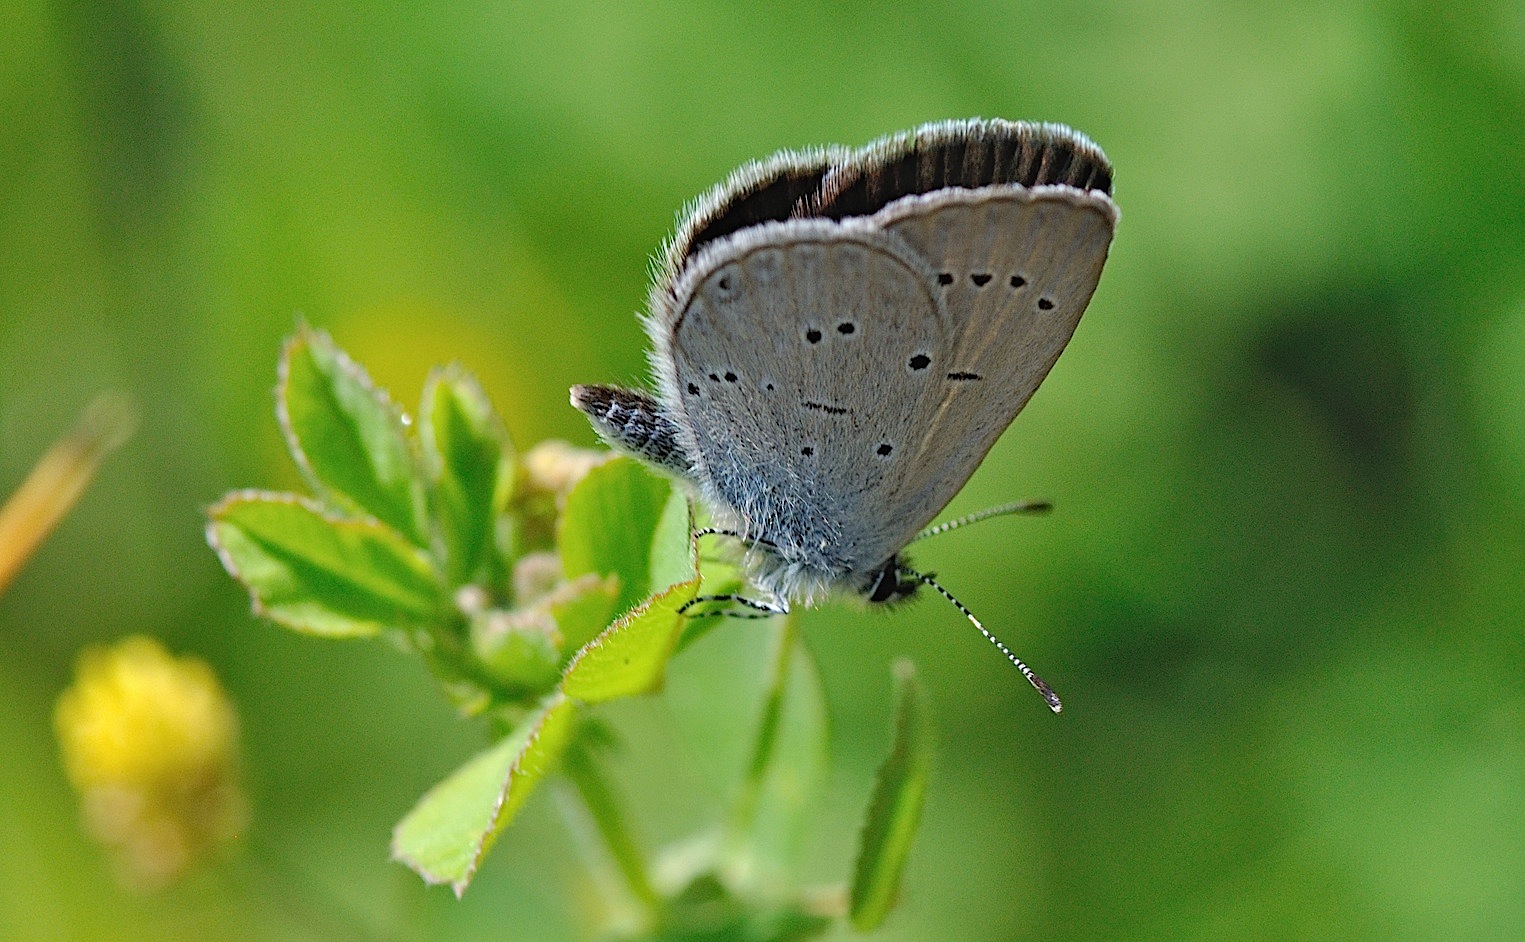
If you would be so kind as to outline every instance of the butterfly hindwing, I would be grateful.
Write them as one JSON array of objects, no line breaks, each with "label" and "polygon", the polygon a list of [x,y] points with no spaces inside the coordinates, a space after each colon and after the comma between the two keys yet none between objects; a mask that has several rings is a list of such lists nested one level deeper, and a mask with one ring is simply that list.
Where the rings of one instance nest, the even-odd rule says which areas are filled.
[{"label": "butterfly hindwing", "polygon": [[718,507],[736,512],[731,524],[752,538],[769,541],[781,557],[821,571],[853,572],[884,561],[916,530],[883,509],[916,473],[912,466],[921,430],[933,421],[938,381],[929,365],[946,357],[949,331],[934,272],[898,238],[861,219],[850,224],[819,220],[796,220],[757,227],[708,249],[692,264],[679,290],[670,333],[671,393],[690,437],[689,450],[701,488],[712,489]]}]

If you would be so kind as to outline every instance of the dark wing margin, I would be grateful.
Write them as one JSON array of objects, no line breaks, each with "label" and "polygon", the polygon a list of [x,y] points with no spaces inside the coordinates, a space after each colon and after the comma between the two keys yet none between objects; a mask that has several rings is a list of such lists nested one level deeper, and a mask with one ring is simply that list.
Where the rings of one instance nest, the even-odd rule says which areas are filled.
[{"label": "dark wing margin", "polygon": [[1113,170],[1101,150],[1085,136],[1059,125],[977,119],[929,124],[905,135],[886,138],[865,148],[824,176],[820,189],[801,206],[800,214],[837,219],[872,214],[899,198],[951,188],[975,189],[991,185],[1016,184],[1030,188],[1059,185],[1111,194]]},{"label": "dark wing margin", "polygon": [[856,150],[837,147],[803,151],[782,151],[765,160],[747,164],[684,210],[675,236],[662,253],[659,282],[672,280],[695,253],[711,242],[762,222],[814,217],[837,219],[872,215],[896,199],[952,187],[972,189],[997,184],[1017,184],[1028,187],[1060,185],[1112,194],[1112,167],[1103,153],[1089,138],[1062,125],[989,119],[969,119],[929,123],[909,132],[887,136]]}]

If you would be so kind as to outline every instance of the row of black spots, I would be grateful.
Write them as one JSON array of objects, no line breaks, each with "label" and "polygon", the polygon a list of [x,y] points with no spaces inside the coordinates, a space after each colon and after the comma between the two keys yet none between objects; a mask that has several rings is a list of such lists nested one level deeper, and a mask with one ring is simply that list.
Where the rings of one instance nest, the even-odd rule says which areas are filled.
[{"label": "row of black spots", "polygon": [[[927,369],[931,363],[930,357],[922,353],[918,353],[909,358],[907,365],[911,371],[921,371]],[[957,381],[977,381],[982,380],[982,376],[976,373],[965,371],[954,371],[946,374],[947,379]]]},{"label": "row of black spots", "polygon": [[[970,281],[976,287],[986,287],[994,278],[994,274],[983,272],[975,272],[970,274]],[[952,272],[940,272],[937,277],[938,284],[945,287],[950,286],[955,282],[956,278]],[[1012,275],[1009,281],[1012,288],[1021,288],[1027,284],[1026,278],[1021,275]]]},{"label": "row of black spots", "polygon": [[[695,382],[690,382],[686,384],[687,392],[691,395],[702,395],[700,387]],[[738,377],[732,372],[727,371],[723,376],[723,380],[728,383],[734,383],[738,382]],[[722,377],[718,374],[714,373],[709,373],[708,378],[713,382],[718,383],[722,381]],[[764,388],[766,391],[771,392],[775,390],[775,384],[770,381],[765,383]]]},{"label": "row of black spots", "polygon": [[[713,383],[719,383],[723,382],[731,384],[735,384],[739,381],[739,377],[732,371],[727,370],[723,375],[716,372],[709,372],[708,379]],[[689,394],[697,396],[702,394],[699,385],[693,382],[686,383],[686,389]]]},{"label": "row of black spots", "polygon": [[852,410],[844,407],[834,406],[819,402],[806,400],[801,403],[804,408],[823,412],[829,415],[842,415],[849,414]]},{"label": "row of black spots", "polygon": [[[843,336],[848,336],[856,333],[856,325],[850,321],[844,321],[837,324],[835,329],[837,333]],[[813,327],[806,329],[805,340],[812,345],[817,344],[822,340],[824,335],[820,329]]]},{"label": "row of black spots", "polygon": [[[893,453],[893,446],[888,443],[880,443],[874,452],[881,457],[887,457]],[[815,452],[814,447],[808,445],[801,448],[800,453],[802,457],[812,457]]]},{"label": "row of black spots", "polygon": [[[985,272],[972,272],[969,276],[971,282],[975,287],[982,288],[994,281],[994,274]],[[1012,274],[1007,281],[1011,288],[1018,289],[1025,287],[1028,283],[1027,279],[1022,274]],[[944,271],[938,274],[937,278],[939,285],[946,287],[952,285],[956,279],[953,273]],[[1044,298],[1039,301],[1039,306],[1046,310],[1050,309],[1054,306],[1049,299]]]}]

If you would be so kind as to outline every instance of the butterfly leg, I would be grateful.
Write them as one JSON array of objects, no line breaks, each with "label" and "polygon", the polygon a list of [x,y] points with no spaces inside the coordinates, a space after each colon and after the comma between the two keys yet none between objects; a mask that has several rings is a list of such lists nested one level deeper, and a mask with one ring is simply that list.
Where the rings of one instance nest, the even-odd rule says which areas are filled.
[{"label": "butterfly leg", "polygon": [[[679,609],[679,614],[684,614],[691,618],[713,617],[720,616],[750,620],[768,618],[789,613],[788,606],[749,598],[732,593],[730,594],[704,595],[697,596]],[[688,615],[690,609],[696,605],[711,602],[733,603],[755,610],[750,613],[743,613],[720,607]]]},{"label": "butterfly leg", "polygon": [[696,539],[708,536],[727,536],[746,543],[753,543],[770,547],[777,547],[775,543],[766,539],[746,536],[736,531],[720,528],[706,527],[694,531],[693,535]]}]

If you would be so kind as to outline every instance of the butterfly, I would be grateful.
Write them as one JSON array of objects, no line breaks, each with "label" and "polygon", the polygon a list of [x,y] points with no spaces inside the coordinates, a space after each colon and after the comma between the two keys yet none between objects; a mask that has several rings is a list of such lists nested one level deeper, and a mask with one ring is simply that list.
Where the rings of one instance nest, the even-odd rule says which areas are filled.
[{"label": "butterfly", "polygon": [[955,603],[1058,709],[1058,698],[939,584],[905,564],[901,553],[960,490],[1054,365],[1097,287],[1117,220],[1110,163],[1087,137],[1060,125],[974,119],[929,124],[855,149],[837,147],[788,152],[744,166],[687,210],[663,253],[644,320],[651,343],[656,393],[601,385],[573,386],[570,398],[604,440],[683,481],[712,514],[717,528],[745,545],[744,570],[768,600],[723,597],[773,613],[844,591],[876,604],[898,601],[929,584]]}]

